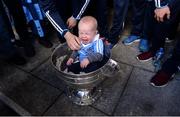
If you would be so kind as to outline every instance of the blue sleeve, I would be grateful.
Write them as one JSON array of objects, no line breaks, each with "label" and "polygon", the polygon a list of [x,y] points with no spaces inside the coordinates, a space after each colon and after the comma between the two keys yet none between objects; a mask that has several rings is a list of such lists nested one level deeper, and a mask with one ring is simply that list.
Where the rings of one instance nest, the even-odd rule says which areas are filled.
[{"label": "blue sleeve", "polygon": [[70,57],[70,59],[71,57],[74,61],[79,54],[78,53],[78,52],[79,51],[73,51]]},{"label": "blue sleeve", "polygon": [[95,54],[96,53],[101,53],[99,54],[103,55],[104,49],[104,45],[102,40],[100,39],[98,39],[95,44],[94,49]]},{"label": "blue sleeve", "polygon": [[90,63],[98,61],[101,61],[103,59],[103,55],[104,45],[102,40],[100,39],[96,41],[96,44],[95,42],[93,48],[94,46],[94,52],[93,53],[91,52],[88,53],[87,57],[90,62]]},{"label": "blue sleeve", "polygon": [[72,0],[73,11],[73,15],[72,16],[77,20],[79,20],[86,9],[90,1],[91,0]]},{"label": "blue sleeve", "polygon": [[67,26],[64,22],[56,9],[55,4],[53,1],[54,0],[39,0],[39,3],[42,8],[44,11],[46,16],[51,23],[58,32],[64,37],[65,32],[69,31],[68,30]]}]

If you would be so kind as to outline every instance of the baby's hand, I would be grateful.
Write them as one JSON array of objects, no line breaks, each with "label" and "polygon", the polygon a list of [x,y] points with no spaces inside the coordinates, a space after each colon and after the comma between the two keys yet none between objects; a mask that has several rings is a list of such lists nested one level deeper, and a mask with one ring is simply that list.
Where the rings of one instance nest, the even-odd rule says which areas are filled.
[{"label": "baby's hand", "polygon": [[89,63],[90,63],[88,59],[86,58],[82,60],[80,64],[81,68],[86,68]]},{"label": "baby's hand", "polygon": [[75,61],[71,58],[69,58],[66,64],[66,65],[70,65]]}]

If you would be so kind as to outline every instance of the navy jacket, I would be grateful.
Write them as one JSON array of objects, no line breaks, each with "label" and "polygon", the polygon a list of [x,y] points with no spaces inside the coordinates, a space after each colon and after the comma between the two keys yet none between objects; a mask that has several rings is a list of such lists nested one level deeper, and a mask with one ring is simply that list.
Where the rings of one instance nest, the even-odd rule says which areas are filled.
[{"label": "navy jacket", "polygon": [[171,0],[168,5],[170,8],[171,11],[174,7],[174,9],[178,9],[179,11],[180,7],[180,0]]},{"label": "navy jacket", "polygon": [[170,8],[177,7],[179,4],[180,0],[153,0],[155,1],[155,5],[157,8],[161,8],[168,5]]},{"label": "navy jacket", "polygon": [[[48,19],[59,33],[64,37],[65,32],[69,31],[68,30],[67,26],[63,20],[62,19],[57,10],[55,5],[55,1],[53,0],[39,0],[39,2],[46,15]],[[73,7],[73,11],[72,16],[77,20],[79,20],[84,12],[86,8],[89,3],[90,0],[72,0],[74,6]],[[80,5],[81,7],[78,6]]]},{"label": "navy jacket", "polygon": [[161,8],[168,5],[168,4],[170,0],[153,0],[155,1],[155,5],[157,8]]}]

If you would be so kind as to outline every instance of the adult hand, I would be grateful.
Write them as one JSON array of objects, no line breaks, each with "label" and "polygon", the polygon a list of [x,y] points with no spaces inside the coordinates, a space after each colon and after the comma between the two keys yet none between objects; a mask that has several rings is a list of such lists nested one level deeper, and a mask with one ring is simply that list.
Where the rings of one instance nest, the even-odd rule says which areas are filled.
[{"label": "adult hand", "polygon": [[70,65],[75,61],[71,58],[69,58],[66,64],[66,65]]},{"label": "adult hand", "polygon": [[78,37],[74,35],[70,32],[68,31],[64,36],[64,37],[66,40],[69,47],[73,50],[79,50],[80,48],[80,41]]},{"label": "adult hand", "polygon": [[165,15],[168,20],[170,17],[170,10],[168,6],[166,6],[162,8],[157,8],[154,10],[155,16],[154,16],[158,22],[163,22],[165,17]]},{"label": "adult hand", "polygon": [[66,22],[68,26],[69,29],[71,29],[76,26],[77,22],[77,20],[72,16],[69,18],[68,18],[67,22]]},{"label": "adult hand", "polygon": [[88,59],[86,58],[82,60],[80,64],[81,68],[86,68],[89,63],[90,63]]}]

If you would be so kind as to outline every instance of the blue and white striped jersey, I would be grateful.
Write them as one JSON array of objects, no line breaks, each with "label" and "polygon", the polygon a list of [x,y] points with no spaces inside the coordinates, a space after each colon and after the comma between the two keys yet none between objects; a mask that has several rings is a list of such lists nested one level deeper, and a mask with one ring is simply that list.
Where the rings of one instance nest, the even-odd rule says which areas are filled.
[{"label": "blue and white striped jersey", "polygon": [[81,49],[77,51],[73,51],[72,56],[71,54],[71,59],[72,57],[75,61],[76,57],[79,57],[79,61],[81,61],[86,58],[91,62],[89,63],[93,62],[100,61],[103,59],[104,51],[104,45],[102,40],[100,39],[99,38],[99,34],[97,34],[93,40],[94,41],[90,43],[85,45],[86,44],[81,44]]}]

